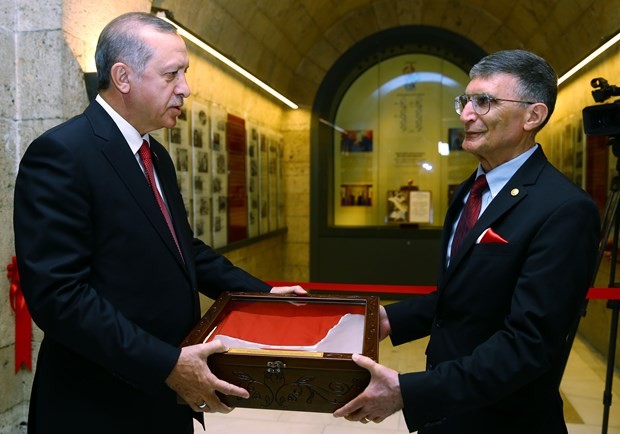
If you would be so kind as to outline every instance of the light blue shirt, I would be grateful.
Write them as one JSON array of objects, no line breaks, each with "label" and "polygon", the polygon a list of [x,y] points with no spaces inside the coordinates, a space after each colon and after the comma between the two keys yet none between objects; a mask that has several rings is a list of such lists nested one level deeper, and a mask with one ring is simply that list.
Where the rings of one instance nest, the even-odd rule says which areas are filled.
[{"label": "light blue shirt", "polygon": [[[486,177],[489,189],[484,192],[481,199],[481,209],[480,214],[481,216],[492,200],[503,188],[518,170],[536,150],[539,146],[538,144],[511,160],[485,173],[485,172],[479,163],[476,178],[482,174],[486,175]],[[446,264],[450,264],[450,253],[455,230],[460,219],[460,214],[453,225],[449,242],[446,254]],[[468,200],[469,192],[463,199],[463,205]]]}]

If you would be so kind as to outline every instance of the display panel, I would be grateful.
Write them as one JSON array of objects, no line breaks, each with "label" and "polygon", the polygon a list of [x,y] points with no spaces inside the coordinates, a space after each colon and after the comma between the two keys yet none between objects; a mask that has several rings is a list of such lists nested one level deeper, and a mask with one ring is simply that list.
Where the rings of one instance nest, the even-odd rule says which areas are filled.
[{"label": "display panel", "polygon": [[248,237],[248,209],[247,186],[246,163],[246,140],[245,123],[244,119],[228,114],[227,126],[228,188],[228,243],[244,240]]},{"label": "display panel", "polygon": [[[374,226],[398,223],[440,226],[448,204],[452,186],[461,182],[475,169],[478,160],[460,149],[459,142],[462,137],[462,125],[454,109],[454,98],[464,92],[468,79],[466,72],[444,59],[426,54],[404,54],[387,59],[370,68],[354,82],[342,99],[335,118],[334,141],[334,177],[333,192],[334,226]],[[412,185],[422,193],[398,202],[400,189],[406,185]],[[409,213],[408,209],[411,203],[416,203],[415,213]]]},{"label": "display panel", "polygon": [[190,218],[193,218],[193,225],[194,235],[208,244],[212,244],[211,211],[212,187],[210,165],[210,148],[211,144],[209,108],[207,105],[196,102],[192,103],[192,133],[193,167],[193,212]]}]

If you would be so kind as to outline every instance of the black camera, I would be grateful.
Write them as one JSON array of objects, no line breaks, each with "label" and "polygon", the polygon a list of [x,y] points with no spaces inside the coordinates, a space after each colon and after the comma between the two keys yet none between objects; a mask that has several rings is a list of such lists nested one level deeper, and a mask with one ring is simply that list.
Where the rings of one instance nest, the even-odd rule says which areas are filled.
[{"label": "black camera", "polygon": [[[596,136],[620,136],[620,100],[615,100],[614,102],[607,104],[589,106],[584,108],[582,112],[584,129],[585,135]],[[620,87],[614,85],[610,85],[604,78],[596,78],[591,81],[591,86],[596,89],[592,91],[593,98],[597,102],[602,102],[613,96],[620,95]]]}]

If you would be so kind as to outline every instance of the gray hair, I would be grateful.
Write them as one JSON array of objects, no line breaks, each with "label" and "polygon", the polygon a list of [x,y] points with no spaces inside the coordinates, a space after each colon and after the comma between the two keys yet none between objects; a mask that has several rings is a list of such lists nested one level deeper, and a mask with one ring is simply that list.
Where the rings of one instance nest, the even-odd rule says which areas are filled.
[{"label": "gray hair", "polygon": [[99,37],[95,54],[95,59],[98,77],[98,90],[108,89],[110,82],[111,67],[116,63],[121,62],[133,68],[139,77],[153,54],[153,49],[142,41],[139,35],[141,29],[145,26],[149,26],[162,33],[177,33],[176,28],[167,22],[153,15],[142,12],[130,12],[116,18],[106,25]]},{"label": "gray hair", "polygon": [[519,99],[544,103],[547,107],[549,112],[545,121],[540,125],[539,130],[547,123],[554,110],[558,91],[557,74],[547,61],[533,53],[523,50],[504,50],[496,52],[485,57],[472,67],[469,75],[471,79],[488,77],[492,75],[502,73],[514,76],[518,82],[517,92]]}]

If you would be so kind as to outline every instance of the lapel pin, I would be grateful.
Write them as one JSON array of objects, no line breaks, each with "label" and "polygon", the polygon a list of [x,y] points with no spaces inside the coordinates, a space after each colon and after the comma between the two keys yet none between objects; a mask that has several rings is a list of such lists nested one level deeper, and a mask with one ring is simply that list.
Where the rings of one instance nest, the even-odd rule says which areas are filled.
[{"label": "lapel pin", "polygon": [[517,188],[513,188],[510,193],[513,197],[517,196],[519,193],[519,189]]}]

